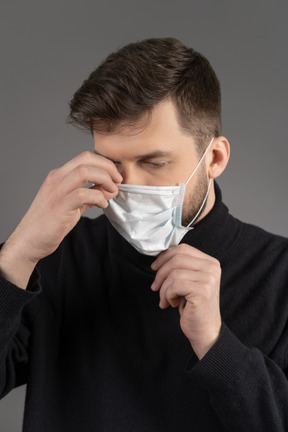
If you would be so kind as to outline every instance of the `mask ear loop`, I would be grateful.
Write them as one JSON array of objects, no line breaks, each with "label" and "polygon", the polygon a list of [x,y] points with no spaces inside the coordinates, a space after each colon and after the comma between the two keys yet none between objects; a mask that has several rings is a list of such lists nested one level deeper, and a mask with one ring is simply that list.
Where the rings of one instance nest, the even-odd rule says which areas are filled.
[{"label": "mask ear loop", "polygon": [[211,185],[212,181],[210,178],[208,188],[206,194],[202,203],[198,211],[191,222],[186,226],[186,228],[190,227],[193,224],[200,214],[207,200]]},{"label": "mask ear loop", "polygon": [[213,141],[214,141],[214,137],[213,137],[209,144],[205,150],[205,151],[199,161],[192,173],[189,177],[187,181],[186,180],[185,185],[187,185],[187,184],[191,179],[201,163],[205,157]]},{"label": "mask ear loop", "polygon": [[[198,211],[191,222],[185,227],[188,228],[193,224],[200,214],[207,200],[209,193],[212,181],[212,179],[210,179],[207,191],[203,201]],[[211,145],[214,140],[214,137],[213,137],[199,161],[192,173],[189,177],[187,181],[185,183],[185,187],[187,184],[191,179],[198,168],[205,157]]]}]

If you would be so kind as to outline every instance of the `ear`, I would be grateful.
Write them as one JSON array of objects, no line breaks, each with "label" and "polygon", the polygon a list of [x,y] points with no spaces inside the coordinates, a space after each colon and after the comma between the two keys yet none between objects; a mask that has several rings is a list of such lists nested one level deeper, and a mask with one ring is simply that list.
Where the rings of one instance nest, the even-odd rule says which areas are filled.
[{"label": "ear", "polygon": [[208,174],[209,178],[215,179],[220,176],[225,169],[230,157],[230,146],[228,141],[225,137],[221,136],[215,138],[212,144],[211,148],[208,153],[207,162]]}]

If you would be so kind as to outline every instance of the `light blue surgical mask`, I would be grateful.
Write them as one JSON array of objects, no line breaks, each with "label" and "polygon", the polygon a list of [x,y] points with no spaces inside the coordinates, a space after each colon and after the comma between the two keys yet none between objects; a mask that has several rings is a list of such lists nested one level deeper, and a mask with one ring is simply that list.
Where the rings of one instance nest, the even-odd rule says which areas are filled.
[{"label": "light blue surgical mask", "polygon": [[205,157],[214,139],[213,138],[187,181],[177,186],[152,186],[124,184],[119,184],[119,192],[117,196],[109,200],[109,205],[104,212],[115,229],[140,253],[147,255],[155,256],[172,246],[178,245],[181,240],[188,231],[194,228],[192,226],[200,214],[207,200],[212,180],[210,179],[207,192],[197,213],[192,220],[186,227],[182,226],[182,211],[186,186],[195,173]]}]

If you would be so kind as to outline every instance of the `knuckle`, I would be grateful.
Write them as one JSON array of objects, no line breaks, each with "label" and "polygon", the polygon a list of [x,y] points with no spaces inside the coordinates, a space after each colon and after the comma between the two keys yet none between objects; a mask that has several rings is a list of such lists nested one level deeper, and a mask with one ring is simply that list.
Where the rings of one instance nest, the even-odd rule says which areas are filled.
[{"label": "knuckle", "polygon": [[177,269],[172,269],[170,272],[169,276],[170,280],[174,282],[175,281],[178,279],[178,273]]},{"label": "knuckle", "polygon": [[171,291],[173,291],[174,287],[174,283],[175,283],[174,279],[170,278],[169,279],[168,281],[167,279],[164,285],[165,290],[167,298],[168,297],[171,295]]},{"label": "knuckle", "polygon": [[49,184],[53,183],[55,182],[57,177],[58,177],[59,169],[57,168],[58,169],[54,169],[49,172],[45,180],[46,183]]},{"label": "knuckle", "polygon": [[219,260],[215,259],[217,258],[211,257],[211,263],[216,264],[214,265],[220,266],[220,264]]},{"label": "knuckle", "polygon": [[113,183],[111,178],[108,172],[104,170],[102,170],[101,173],[101,183],[111,183],[111,184]]},{"label": "knuckle", "polygon": [[95,201],[99,203],[102,202],[106,202],[105,198],[102,192],[98,190],[96,190],[95,193]]},{"label": "knuckle", "polygon": [[176,267],[180,267],[182,264],[183,260],[183,256],[178,254],[179,255],[175,255],[173,258],[173,263]]},{"label": "knuckle", "polygon": [[221,273],[221,266],[219,261],[218,261],[216,262],[215,262],[213,266],[214,274],[216,275],[220,275]]},{"label": "knuckle", "polygon": [[176,278],[172,278],[170,286],[171,290],[171,291],[175,292],[174,291],[178,289],[179,283],[178,279]]},{"label": "knuckle", "polygon": [[207,287],[211,288],[209,287],[214,284],[215,280],[215,278],[214,274],[210,273],[208,274],[207,275],[207,281],[206,283]]},{"label": "knuckle", "polygon": [[162,267],[157,271],[156,278],[157,280],[161,280],[165,278],[164,277],[166,276],[166,271],[164,267]]},{"label": "knuckle", "polygon": [[87,165],[81,164],[79,165],[78,166],[76,170],[77,170],[77,174],[79,178],[80,179],[88,182],[88,170],[86,166]]},{"label": "knuckle", "polygon": [[172,271],[174,269],[181,269],[183,266],[184,261],[182,260],[185,260],[185,254],[181,253],[178,253],[171,258],[169,262],[169,267],[171,270]]},{"label": "knuckle", "polygon": [[219,261],[215,259],[214,258],[212,262],[211,260],[210,267],[209,265],[210,270],[213,274],[217,274],[221,273],[221,266]]},{"label": "knuckle", "polygon": [[210,299],[211,295],[211,284],[208,279],[207,281],[202,284],[202,296],[207,299]]},{"label": "knuckle", "polygon": [[82,202],[82,201],[84,202],[86,198],[86,190],[84,188],[80,188],[76,190],[75,194],[78,201]]},{"label": "knuckle", "polygon": [[87,150],[83,152],[80,154],[80,156],[81,158],[90,160],[92,155],[93,154],[89,151]]},{"label": "knuckle", "polygon": [[190,246],[185,243],[183,243],[179,245],[179,250],[183,253],[189,252],[187,251],[190,250]]}]

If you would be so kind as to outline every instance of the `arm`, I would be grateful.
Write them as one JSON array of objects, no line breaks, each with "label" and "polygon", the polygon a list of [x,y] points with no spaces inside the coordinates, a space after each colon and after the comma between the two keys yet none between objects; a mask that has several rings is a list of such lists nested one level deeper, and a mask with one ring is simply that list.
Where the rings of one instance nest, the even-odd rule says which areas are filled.
[{"label": "arm", "polygon": [[[275,360],[264,355],[256,348],[247,348],[224,324],[220,338],[200,362],[195,355],[191,357],[186,369],[189,376],[209,392],[211,404],[222,423],[229,430],[237,432],[250,431],[284,432],[288,430],[288,396],[287,365],[277,363],[280,359]],[[288,336],[286,332],[279,344],[288,343]]]},{"label": "arm", "polygon": [[[27,213],[0,251],[0,395],[4,395],[15,386],[26,381],[26,367],[29,361],[28,355],[29,349],[29,321],[23,321],[23,308],[39,293],[40,288],[35,267],[38,262],[55,251],[64,238],[77,223],[85,210],[95,205],[104,209],[108,204],[107,200],[114,196],[118,193],[117,183],[121,182],[121,177],[113,163],[106,159],[89,152],[85,152],[58,169],[51,172],[44,182]],[[94,187],[86,188],[88,182],[94,183]]]},{"label": "arm", "polygon": [[[96,206],[103,208],[107,207],[109,199],[118,194],[117,183],[121,182],[122,178],[113,163],[107,159],[89,152],[85,152],[73,159],[63,166],[50,172],[25,216],[5,244],[0,253],[0,274],[19,287],[25,289],[34,268],[38,261],[54,252],[64,238],[78,222],[83,212],[91,207]],[[90,182],[95,185],[90,188],[84,188]],[[14,268],[17,261],[17,270]]]},{"label": "arm", "polygon": [[[40,289],[37,272],[35,271],[29,282],[29,286],[27,290],[23,290],[12,284],[0,276],[0,398],[4,397],[13,388],[26,383],[27,379],[28,348],[30,335],[30,322],[32,318],[39,310],[39,303],[30,301],[39,297]],[[23,317],[23,311],[26,305],[29,307],[29,311],[26,310],[24,321]]]},{"label": "arm", "polygon": [[258,349],[245,346],[221,321],[219,298],[221,270],[220,265],[216,260],[189,246],[183,244],[171,248],[159,255],[152,267],[157,273],[151,289],[160,292],[160,307],[165,308],[170,305],[179,308],[181,329],[189,340],[194,351],[188,364],[186,371],[192,379],[196,381],[209,393],[211,406],[217,414],[220,421],[227,430],[257,432],[261,430],[283,432],[288,430],[288,384],[285,372],[288,368],[287,348],[288,344],[288,331],[282,335],[277,348],[269,359]]}]

